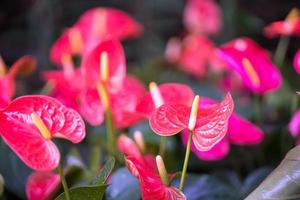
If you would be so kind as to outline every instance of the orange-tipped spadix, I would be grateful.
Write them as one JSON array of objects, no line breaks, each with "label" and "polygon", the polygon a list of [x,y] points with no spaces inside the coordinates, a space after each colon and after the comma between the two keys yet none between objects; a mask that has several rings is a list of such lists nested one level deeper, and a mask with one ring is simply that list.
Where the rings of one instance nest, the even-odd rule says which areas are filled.
[{"label": "orange-tipped spadix", "polygon": [[164,104],[164,101],[162,96],[156,83],[154,82],[150,82],[149,87],[150,93],[155,106],[157,108]]},{"label": "orange-tipped spadix", "polygon": [[109,78],[109,63],[107,51],[106,53],[105,51],[101,53],[100,58],[100,79],[103,83],[107,83]]},{"label": "orange-tipped spadix", "polygon": [[36,127],[40,132],[43,137],[44,138],[48,140],[52,137],[50,132],[49,130],[46,126],[42,120],[36,113],[32,113],[31,116],[33,122]]},{"label": "orange-tipped spadix", "polygon": [[163,160],[161,156],[159,155],[157,155],[156,158],[156,163],[159,174],[161,179],[164,184],[164,185],[169,186],[169,181],[167,171]]},{"label": "orange-tipped spadix", "polygon": [[253,85],[258,86],[260,85],[260,80],[252,64],[248,58],[243,58],[242,60],[242,64],[250,80],[253,84]]},{"label": "orange-tipped spadix", "polygon": [[68,36],[71,50],[72,54],[81,54],[83,50],[84,45],[81,33],[79,29],[75,27],[73,27],[69,29],[69,33]]},{"label": "orange-tipped spadix", "polygon": [[188,126],[188,128],[190,131],[194,130],[196,124],[198,109],[199,105],[199,101],[200,99],[198,95],[196,95],[193,101],[193,102],[190,115]]}]

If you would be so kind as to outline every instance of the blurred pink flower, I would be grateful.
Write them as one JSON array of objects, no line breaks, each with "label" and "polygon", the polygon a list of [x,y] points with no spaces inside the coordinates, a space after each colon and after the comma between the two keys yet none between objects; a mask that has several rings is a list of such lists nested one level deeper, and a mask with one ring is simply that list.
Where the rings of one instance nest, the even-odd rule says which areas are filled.
[{"label": "blurred pink flower", "polygon": [[274,64],[270,61],[269,57],[269,53],[252,40],[249,38],[239,38],[222,45],[217,51],[219,57],[225,61],[230,69],[239,74],[244,85],[253,92],[263,95],[267,92],[276,90],[280,87],[282,78],[280,72]]},{"label": "blurred pink flower", "polygon": [[219,33],[221,31],[222,27],[222,13],[220,8],[217,3],[213,0],[188,0],[186,6],[184,10],[183,19],[184,24],[186,28],[189,32],[204,35],[215,35]]},{"label": "blurred pink flower", "polygon": [[300,109],[296,111],[293,116],[290,122],[288,127],[290,132],[293,137],[297,138],[297,144],[300,144],[300,136],[299,138],[300,130]]},{"label": "blurred pink flower", "polygon": [[[264,134],[262,130],[254,124],[249,121],[241,116],[235,113],[230,116],[228,123],[228,128],[227,135],[209,151],[200,151],[196,149],[192,142],[192,151],[196,154],[199,159],[209,161],[220,160],[226,157],[230,150],[230,143],[237,145],[255,145],[261,143],[264,137]],[[205,97],[200,97],[200,109],[204,107],[208,107],[215,104],[216,102],[215,100]],[[188,133],[186,130],[182,136],[183,143],[186,145],[188,138]]]},{"label": "blurred pink flower", "polygon": [[299,49],[296,54],[294,58],[294,63],[293,61],[294,67],[294,68],[299,75],[300,73],[300,49]]},{"label": "blurred pink flower", "polygon": [[288,36],[292,35],[300,37],[300,13],[298,9],[297,8],[293,8],[295,9],[292,9],[286,19],[282,21],[277,21],[272,23],[268,25],[264,28],[264,32],[267,38],[272,38],[284,35],[284,36]]},{"label": "blurred pink flower", "polygon": [[168,43],[165,52],[165,56],[168,62],[177,64],[180,69],[188,74],[192,75],[196,77],[202,77],[206,75],[209,68],[213,71],[221,71],[224,67],[224,63],[216,56],[214,45],[212,41],[208,38],[204,36],[197,35],[187,35],[182,41],[176,38],[171,38]]}]

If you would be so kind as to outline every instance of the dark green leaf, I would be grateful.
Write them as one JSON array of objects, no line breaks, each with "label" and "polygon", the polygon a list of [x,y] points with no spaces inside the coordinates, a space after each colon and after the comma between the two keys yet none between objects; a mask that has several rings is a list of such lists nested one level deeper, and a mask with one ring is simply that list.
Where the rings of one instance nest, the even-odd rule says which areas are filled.
[{"label": "dark green leaf", "polygon": [[[102,200],[105,190],[107,186],[105,185],[94,185],[92,186],[87,186],[72,188],[69,191],[71,200]],[[55,200],[66,200],[65,193],[63,193],[59,195]]]},{"label": "dark green leaf", "polygon": [[100,184],[104,184],[106,181],[108,177],[112,171],[114,167],[115,163],[115,159],[116,158],[112,157],[108,159],[105,164],[100,171],[93,180],[91,184],[93,185]]},{"label": "dark green leaf", "polygon": [[266,179],[246,198],[246,200],[269,199],[278,199],[283,200],[292,199],[296,199],[300,198],[300,146],[297,146],[288,152],[285,158],[276,169],[272,171]]}]

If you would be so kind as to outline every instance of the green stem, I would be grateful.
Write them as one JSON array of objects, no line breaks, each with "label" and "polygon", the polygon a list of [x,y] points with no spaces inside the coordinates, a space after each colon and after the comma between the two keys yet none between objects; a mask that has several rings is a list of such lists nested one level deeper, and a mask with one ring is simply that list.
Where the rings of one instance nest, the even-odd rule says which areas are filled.
[{"label": "green stem", "polygon": [[256,116],[255,121],[259,124],[260,124],[262,120],[262,96],[258,95],[256,95],[255,98],[255,118]]},{"label": "green stem", "polygon": [[299,99],[298,95],[294,94],[293,94],[292,98],[291,107],[291,114],[293,114],[296,110],[298,106],[298,97]]},{"label": "green stem", "polygon": [[189,135],[187,144],[185,157],[184,162],[183,168],[180,181],[180,185],[179,189],[182,191],[183,188],[186,175],[188,163],[190,153],[192,138],[192,131],[189,131]]},{"label": "green stem", "polygon": [[159,156],[160,154],[163,158],[166,150],[167,137],[163,137],[163,135],[160,139],[159,152]]},{"label": "green stem", "polygon": [[58,172],[60,176],[62,185],[63,185],[64,192],[67,200],[70,200],[70,196],[69,191],[65,177],[63,173],[63,170],[61,165],[59,165],[58,168]]},{"label": "green stem", "polygon": [[274,61],[278,66],[279,68],[283,62],[288,48],[289,42],[289,37],[287,36],[281,36],[276,49],[274,57]]},{"label": "green stem", "polygon": [[101,163],[101,149],[100,145],[93,145],[90,150],[90,167],[92,172],[95,173],[96,173]]},{"label": "green stem", "polygon": [[116,154],[116,145],[115,132],[113,123],[112,114],[110,108],[105,112],[105,120],[107,133],[108,141],[109,148],[108,148],[112,156],[115,156]]}]

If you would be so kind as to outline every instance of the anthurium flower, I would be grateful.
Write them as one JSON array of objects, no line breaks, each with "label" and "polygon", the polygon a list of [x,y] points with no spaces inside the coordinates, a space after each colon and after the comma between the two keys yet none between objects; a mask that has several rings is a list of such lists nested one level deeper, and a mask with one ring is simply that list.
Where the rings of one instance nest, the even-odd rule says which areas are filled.
[{"label": "anthurium flower", "polygon": [[[235,113],[233,113],[230,117],[228,121],[228,129],[227,134],[219,143],[214,146],[211,150],[203,152],[196,149],[194,144],[192,144],[191,150],[201,159],[204,160],[219,160],[224,158],[228,155],[230,148],[229,142],[236,145],[255,145],[261,143],[264,137],[264,134],[262,130],[254,124],[249,121],[243,117]],[[214,100],[206,97],[200,97],[201,101],[200,102],[200,109],[203,107],[208,107],[218,103]],[[188,138],[188,133],[186,130],[182,136],[183,142],[186,145]]]},{"label": "anthurium flower", "polygon": [[60,177],[59,175],[52,172],[33,172],[29,177],[26,184],[26,191],[27,199],[30,200],[41,200],[52,199],[55,192],[59,188],[60,184]]},{"label": "anthurium flower", "polygon": [[300,50],[298,50],[294,58],[294,68],[299,75],[300,73]]},{"label": "anthurium flower", "polygon": [[76,55],[81,57],[82,55],[91,50],[101,42],[109,38],[124,39],[139,36],[143,29],[141,25],[131,17],[124,12],[120,10],[112,8],[94,8],[85,12],[73,26],[65,31],[61,36],[54,44],[51,49],[50,56],[53,63],[60,64],[61,62],[61,57],[65,54]]},{"label": "anthurium flower", "polygon": [[64,138],[74,143],[78,143],[84,139],[85,135],[85,125],[79,114],[75,111],[66,107],[55,99],[47,96],[24,96],[16,99],[9,104],[5,109],[0,112],[0,131],[3,139],[6,143],[19,157],[26,165],[37,171],[50,171],[54,169],[58,166],[60,158],[59,152],[55,144],[50,140],[54,137],[59,138]]},{"label": "anthurium flower", "polygon": [[130,169],[131,173],[133,168],[135,172],[138,176],[138,178],[140,182],[140,186],[143,200],[151,200],[155,199],[164,200],[186,200],[186,198],[184,194],[178,189],[172,186],[169,186],[168,180],[164,180],[160,177],[159,173],[164,173],[165,179],[167,176],[166,171],[163,162],[161,158],[156,159],[157,166],[157,170],[155,171],[154,171],[142,162],[136,158],[132,156],[128,156],[124,158],[127,166]]},{"label": "anthurium flower", "polygon": [[198,110],[199,103],[199,99],[194,101],[193,110],[191,110],[191,107],[181,104],[171,103],[166,103],[156,109],[150,117],[150,126],[155,133],[162,136],[170,136],[174,135],[183,130],[188,129],[192,132],[192,140],[199,151],[208,151],[215,145],[223,139],[226,134],[228,125],[228,120],[233,110],[234,105],[230,93],[227,93],[224,99],[221,103],[213,105],[209,107],[202,107]]},{"label": "anthurium flower", "polygon": [[254,92],[262,95],[267,92],[276,90],[280,87],[282,78],[280,72],[274,64],[270,60],[267,52],[256,43],[249,38],[239,38],[222,45],[217,51],[220,58],[224,60],[228,65],[229,69],[237,73],[241,78],[244,85],[249,89]]},{"label": "anthurium flower", "polygon": [[14,80],[16,76],[21,75],[25,75],[29,74],[33,72],[36,66],[36,61],[33,57],[29,56],[24,56],[20,58],[10,67],[10,68],[7,72],[6,66],[2,58],[0,56],[0,89],[1,93],[0,94],[0,108],[3,108],[8,105],[8,104],[14,96],[16,87],[15,85],[15,81]]},{"label": "anthurium flower", "polygon": [[297,145],[299,145],[300,143],[300,136],[299,138],[300,130],[300,110],[297,110],[293,116],[290,122],[288,127],[290,132],[293,137],[297,138]]},{"label": "anthurium flower", "polygon": [[208,38],[204,36],[189,34],[191,35],[187,35],[181,42],[179,39],[173,38],[170,39],[167,45],[165,55],[166,59],[171,63],[177,64],[180,69],[188,74],[192,75],[196,77],[202,77],[208,73],[208,67],[215,71],[222,69],[224,65],[218,58],[215,53],[214,43]]},{"label": "anthurium flower", "polygon": [[[127,76],[122,83],[122,87],[116,91],[109,89],[109,100],[113,118],[114,123],[117,128],[125,128],[129,127],[143,119],[141,115],[137,113],[136,107],[144,93],[145,93],[145,89],[142,83],[136,78],[132,76]],[[104,105],[103,99],[100,98],[99,91],[96,89],[90,89],[81,95],[80,100],[80,112],[89,123],[93,125],[98,125],[102,123],[104,119],[105,106]]]},{"label": "anthurium flower", "polygon": [[186,28],[189,32],[195,33],[203,35],[215,35],[219,33],[221,31],[222,27],[222,13],[220,8],[217,3],[213,0],[188,0],[184,10],[183,17],[183,21]]},{"label": "anthurium flower", "polygon": [[266,37],[271,38],[277,37],[280,36],[289,36],[293,35],[296,36],[300,36],[300,13],[298,9],[296,8],[295,8],[291,10],[288,16],[287,16],[285,20],[273,22],[265,27],[264,30]]},{"label": "anthurium flower", "polygon": [[[158,92],[162,102],[161,104],[166,103],[176,103],[181,104],[190,105],[192,101],[194,96],[194,92],[192,90],[188,85],[177,83],[166,83],[159,85],[157,89],[154,84],[155,88],[151,88],[158,90]],[[137,112],[145,117],[149,117],[155,110],[156,107],[152,97],[150,92],[144,94],[139,103],[137,106]]]}]

